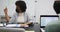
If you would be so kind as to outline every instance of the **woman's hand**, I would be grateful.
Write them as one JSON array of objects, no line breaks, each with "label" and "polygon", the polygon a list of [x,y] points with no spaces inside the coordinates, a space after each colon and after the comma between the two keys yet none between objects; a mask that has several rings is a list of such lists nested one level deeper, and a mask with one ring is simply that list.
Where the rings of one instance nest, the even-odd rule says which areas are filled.
[{"label": "woman's hand", "polygon": [[7,14],[8,12],[7,6],[4,10],[4,13]]},{"label": "woman's hand", "polygon": [[5,16],[7,18],[5,18],[8,22],[9,20],[10,19],[8,15],[8,11],[7,6],[4,10]]},{"label": "woman's hand", "polygon": [[25,24],[21,24],[21,27],[29,27],[29,25]]}]

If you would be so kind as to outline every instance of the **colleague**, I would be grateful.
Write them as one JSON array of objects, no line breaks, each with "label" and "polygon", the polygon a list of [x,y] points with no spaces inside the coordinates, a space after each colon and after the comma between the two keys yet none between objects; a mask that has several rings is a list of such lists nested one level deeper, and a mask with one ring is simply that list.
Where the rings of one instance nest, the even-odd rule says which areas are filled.
[{"label": "colleague", "polygon": [[[18,24],[16,23],[20,24],[20,27],[31,26],[32,22],[33,24],[34,18],[29,16],[26,12],[27,6],[26,8],[26,3],[23,1],[16,1],[15,6],[16,4],[16,12],[13,16],[12,18],[11,16],[11,20],[8,15],[8,11],[7,6],[4,10],[5,16],[8,23],[15,23]],[[14,9],[14,8],[13,7],[13,9]]]}]

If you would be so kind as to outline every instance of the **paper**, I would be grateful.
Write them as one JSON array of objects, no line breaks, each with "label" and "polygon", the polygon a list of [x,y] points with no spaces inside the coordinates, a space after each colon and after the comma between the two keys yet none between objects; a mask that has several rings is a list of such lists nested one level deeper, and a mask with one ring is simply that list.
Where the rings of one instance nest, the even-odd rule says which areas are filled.
[{"label": "paper", "polygon": [[7,27],[20,27],[20,24],[9,24],[7,25],[5,26]]},{"label": "paper", "polygon": [[[17,27],[21,27],[21,24],[9,24],[5,26],[9,28],[10,26],[12,28]],[[23,27],[30,27],[27,25],[25,26]]]},{"label": "paper", "polygon": [[0,27],[4,25],[2,24],[0,24]]},{"label": "paper", "polygon": [[[17,27],[21,27],[21,24],[7,24],[9,25],[3,24],[5,25],[1,24],[0,23],[0,27],[4,27],[2,26],[6,25],[4,26],[9,28],[10,26],[12,28]],[[23,27],[30,27],[27,25],[25,26]]]}]

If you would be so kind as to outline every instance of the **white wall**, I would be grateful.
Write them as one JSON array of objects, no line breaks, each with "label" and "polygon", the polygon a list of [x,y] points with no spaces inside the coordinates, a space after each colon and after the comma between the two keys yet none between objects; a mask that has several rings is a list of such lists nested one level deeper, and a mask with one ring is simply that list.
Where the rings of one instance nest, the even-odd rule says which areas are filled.
[{"label": "white wall", "polygon": [[0,0],[0,15],[3,14],[3,11],[6,0],[4,3],[3,1],[5,0]]},{"label": "white wall", "polygon": [[1,6],[0,11],[0,15],[4,15],[4,8],[7,7],[8,9],[8,14],[11,16],[13,13],[15,9],[15,1],[17,0],[0,0],[0,8]]},{"label": "white wall", "polygon": [[54,0],[37,0],[37,3],[35,4],[36,6],[35,11],[36,9],[36,22],[37,20],[39,23],[40,18],[39,20],[41,14],[42,15],[56,15],[55,10],[54,12],[53,6]]}]

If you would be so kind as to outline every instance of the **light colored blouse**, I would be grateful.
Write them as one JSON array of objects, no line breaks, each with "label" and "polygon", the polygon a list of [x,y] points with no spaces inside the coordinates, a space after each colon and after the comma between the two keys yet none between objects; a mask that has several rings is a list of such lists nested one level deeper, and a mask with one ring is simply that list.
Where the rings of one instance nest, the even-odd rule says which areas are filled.
[{"label": "light colored blouse", "polygon": [[19,16],[17,18],[17,22],[20,23],[24,23],[24,14],[23,13],[19,13]]},{"label": "light colored blouse", "polygon": [[[10,23],[14,23],[25,22],[29,22],[27,21],[31,22],[34,22],[34,16],[30,16],[26,13],[23,13],[23,15],[18,15],[20,14],[16,13],[13,15],[13,18],[12,16],[9,22]],[[20,19],[19,20],[19,18],[20,18]],[[21,18],[22,18],[22,19],[21,20]]]}]

